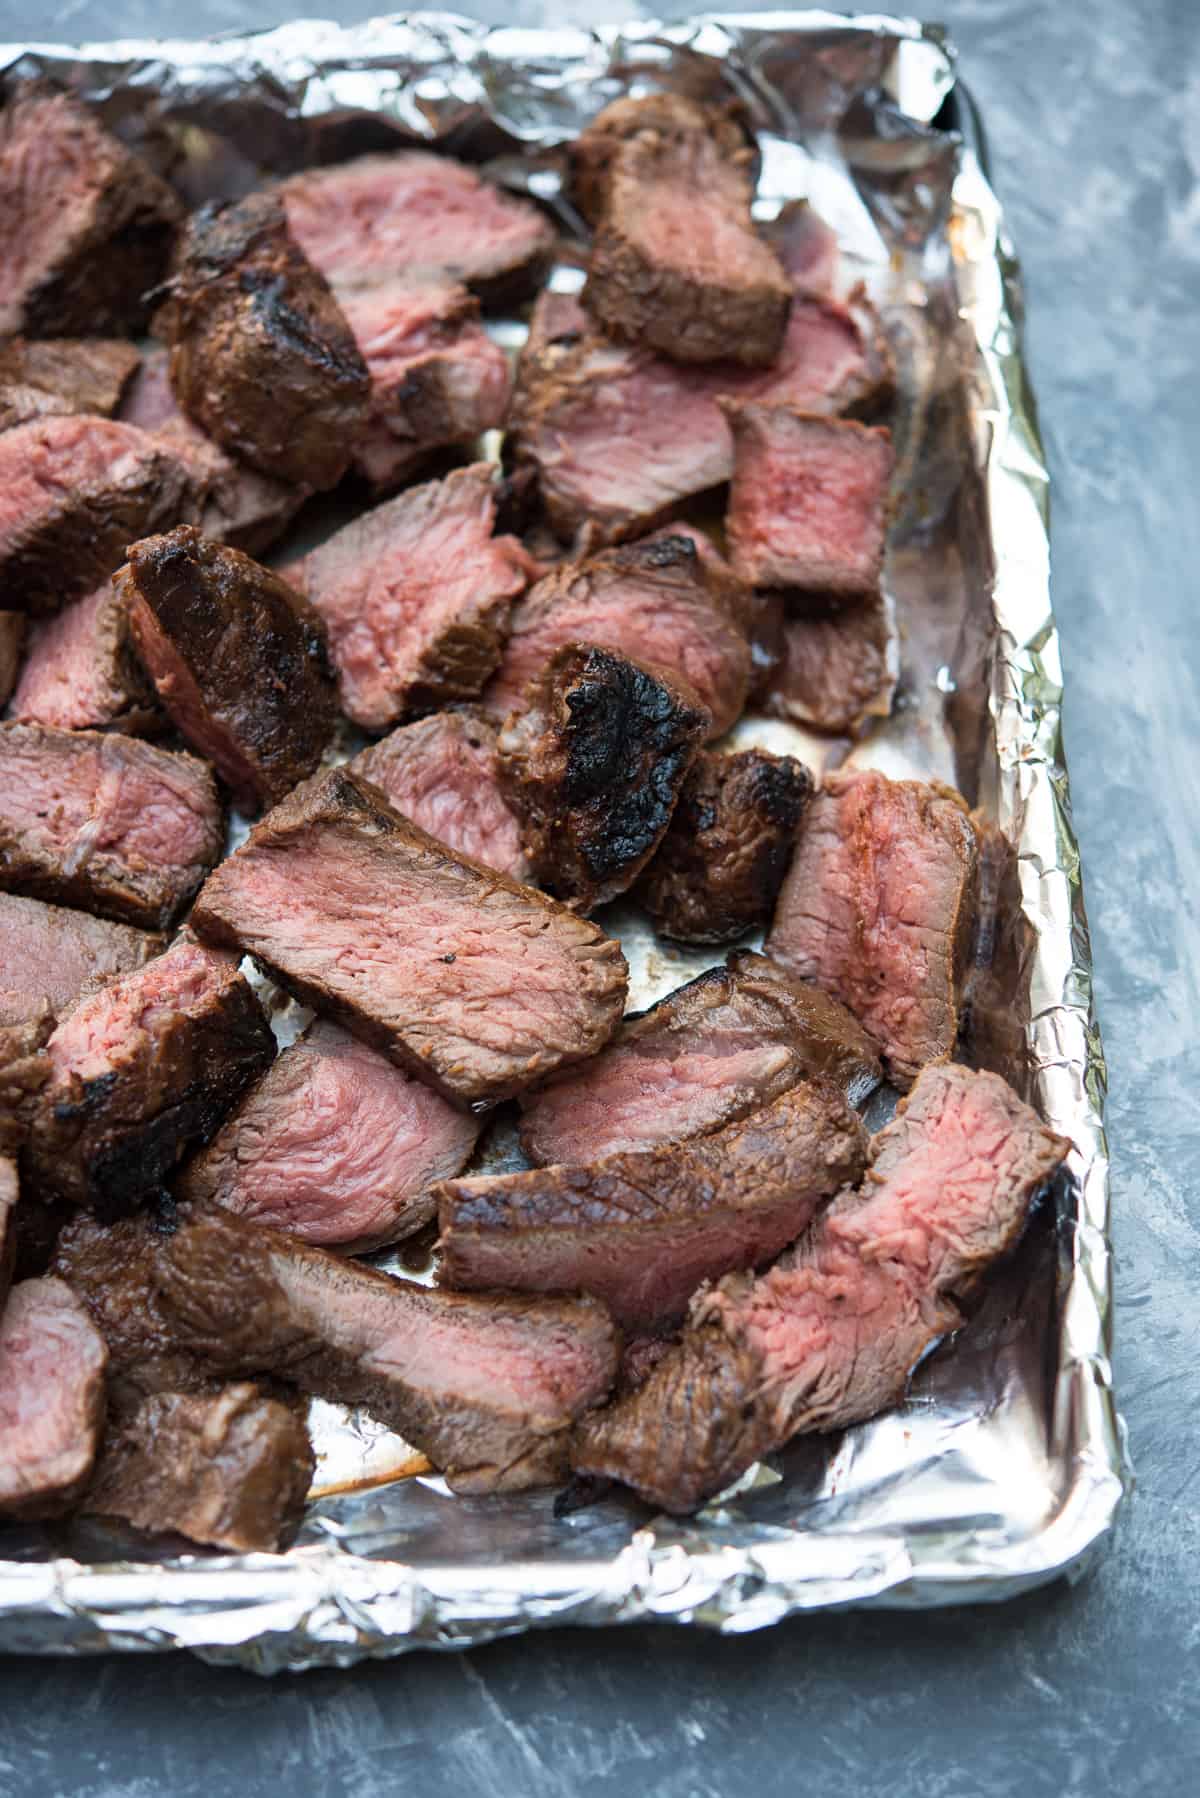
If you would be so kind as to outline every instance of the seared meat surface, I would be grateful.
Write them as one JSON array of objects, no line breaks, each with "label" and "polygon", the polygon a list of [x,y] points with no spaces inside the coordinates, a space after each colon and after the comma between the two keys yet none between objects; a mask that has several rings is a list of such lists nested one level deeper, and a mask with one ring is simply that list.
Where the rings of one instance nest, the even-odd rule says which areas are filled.
[{"label": "seared meat surface", "polygon": [[92,414],[111,417],[117,410],[123,393],[141,362],[140,352],[131,344],[118,340],[80,338],[43,340],[15,338],[0,346],[0,431],[46,415]]}]

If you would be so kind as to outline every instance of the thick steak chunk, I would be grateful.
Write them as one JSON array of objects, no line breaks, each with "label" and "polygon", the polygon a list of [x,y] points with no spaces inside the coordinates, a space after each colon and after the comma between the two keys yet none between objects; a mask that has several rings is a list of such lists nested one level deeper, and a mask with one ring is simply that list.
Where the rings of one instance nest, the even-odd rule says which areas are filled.
[{"label": "thick steak chunk", "polygon": [[150,293],[162,276],[182,209],[172,190],[77,101],[42,84],[21,85],[0,114],[0,336],[24,331],[27,336],[97,335],[141,327],[146,321]]},{"label": "thick steak chunk", "polygon": [[802,1431],[828,1431],[862,1421],[902,1401],[911,1369],[934,1342],[964,1323],[956,1299],[1020,1236],[1032,1198],[1049,1180],[1071,1145],[1051,1133],[1000,1077],[955,1066],[928,1068],[893,1120],[872,1142],[870,1173],[860,1190],[844,1192],[786,1258],[764,1276],[732,1275],[695,1300],[682,1344],[665,1356],[640,1390],[580,1426],[574,1451],[577,1471],[619,1479],[667,1511],[688,1512],[729,1484],[754,1461]]},{"label": "thick steak chunk", "polygon": [[752,748],[727,754],[705,750],[694,762],[683,785],[673,818],[638,888],[637,896],[661,932],[680,941],[727,943],[769,919],[792,854],[797,828],[814,786],[809,771],[794,758]]},{"label": "thick steak chunk", "polygon": [[0,1156],[0,1318],[2,1318],[16,1261],[17,1245],[17,1206],[20,1196],[17,1163],[8,1156]]},{"label": "thick steak chunk", "polygon": [[279,576],[238,550],[220,545],[188,526],[133,544],[116,581],[128,610],[134,645],[164,707],[188,743],[212,760],[242,810],[253,812],[278,800],[316,768],[334,728],[337,709],[321,617]]},{"label": "thick steak chunk", "polygon": [[743,707],[750,678],[750,650],[742,620],[730,603],[730,583],[701,553],[693,536],[681,530],[555,568],[514,608],[509,638],[498,672],[484,695],[484,704],[497,718],[524,709],[528,688],[557,651],[570,643],[587,642],[635,660],[685,683],[711,714],[710,736],[720,736],[735,722]]},{"label": "thick steak chunk", "polygon": [[162,928],[174,918],[221,855],[224,844],[223,820],[211,772],[199,759],[115,734],[59,731],[13,723],[0,725],[0,888],[88,909],[128,922]]},{"label": "thick steak chunk", "polygon": [[164,719],[130,641],[128,613],[122,598],[107,580],[89,594],[70,604],[54,617],[32,622],[24,664],[11,703],[9,716],[21,722],[66,730],[113,729],[138,734],[162,727]]},{"label": "thick steak chunk", "polygon": [[453,1294],[398,1280],[219,1211],[185,1225],[163,1244],[155,1277],[163,1313],[171,1318],[179,1343],[222,1371],[275,1371],[318,1396],[363,1406],[426,1454],[460,1493],[512,1490],[556,1482],[565,1472],[570,1429],[579,1416],[604,1398],[615,1376],[618,1344],[612,1320],[595,1301]]},{"label": "thick steak chunk", "polygon": [[380,788],[398,812],[457,852],[523,881],[530,877],[518,820],[501,791],[495,763],[496,729],[486,716],[472,708],[437,713],[394,731],[355,757],[351,768]]},{"label": "thick steak chunk", "polygon": [[452,852],[399,815],[375,788],[340,768],[303,786],[252,831],[249,841],[210,878],[193,912],[192,924],[206,940],[251,954],[303,1001],[340,1017],[352,1031],[462,1106],[483,1107],[512,1096],[557,1067],[595,1055],[621,1018],[628,973],[618,945],[556,902]]},{"label": "thick steak chunk", "polygon": [[595,227],[601,220],[607,204],[610,174],[629,142],[652,132],[667,144],[684,134],[708,134],[714,150],[739,170],[751,167],[752,142],[736,117],[734,108],[702,104],[677,93],[662,91],[618,99],[602,109],[570,146],[571,197],[583,217]]},{"label": "thick steak chunk", "polygon": [[887,493],[894,463],[890,431],[849,420],[830,419],[776,405],[738,405],[729,410],[735,443],[735,458],[726,528],[733,566],[738,575],[753,585],[795,588],[819,594],[871,596],[879,591],[886,535]]},{"label": "thick steak chunk", "polygon": [[962,799],[946,787],[912,781],[898,781],[872,771],[832,776],[814,800],[780,896],[766,947],[770,956],[802,980],[813,982],[848,1006],[877,1045],[896,1085],[907,1086],[925,1064],[949,1054],[956,1041],[960,992],[973,922],[977,855],[975,835]]},{"label": "thick steak chunk", "polygon": [[48,1012],[57,1018],[67,1013],[83,991],[111,977],[141,968],[164,948],[163,937],[29,898],[0,892],[0,1026]]},{"label": "thick steak chunk", "polygon": [[26,621],[24,615],[18,612],[0,611],[0,705],[6,703],[11,695],[17,682],[26,634]]},{"label": "thick steak chunk", "polygon": [[179,248],[168,302],[155,323],[170,347],[169,380],[182,407],[195,422],[229,452],[269,476],[318,490],[334,486],[348,467],[352,441],[366,423],[369,395],[367,370],[341,308],[328,285],[292,237],[278,197],[261,192],[226,207],[208,206],[193,216]]},{"label": "thick steak chunk", "polygon": [[822,1074],[839,1085],[853,1104],[861,1104],[879,1083],[880,1069],[871,1042],[847,1011],[816,989],[795,982],[762,955],[735,952],[726,967],[712,969],[667,996],[647,1012],[625,1019],[611,1046],[584,1067],[564,1074],[522,1100],[521,1146],[536,1164],[590,1161],[618,1152],[646,1149],[704,1135],[761,1108],[806,1078]]},{"label": "thick steak chunk", "polygon": [[498,665],[512,600],[526,585],[526,559],[516,538],[493,536],[497,495],[490,465],[477,464],[405,492],[338,531],[291,572],[326,622],[344,711],[357,723],[376,732],[394,724],[408,711],[475,697]]},{"label": "thick steak chunk", "polygon": [[0,583],[7,606],[30,613],[53,611],[107,581],[130,540],[195,517],[203,489],[169,444],[130,425],[91,417],[52,416],[0,433]]},{"label": "thick steak chunk", "polygon": [[582,1166],[557,1166],[526,1173],[448,1181],[438,1192],[442,1284],[457,1289],[505,1288],[533,1292],[587,1292],[604,1302],[621,1328],[634,1332],[665,1328],[678,1320],[701,1282],[770,1262],[807,1227],[820,1204],[860,1177],[866,1160],[867,1134],[858,1118],[832,1084],[814,1081],[794,1089],[744,1120],[689,1143],[618,1155]]},{"label": "thick steak chunk", "polygon": [[213,1204],[320,1245],[361,1253],[401,1239],[429,1222],[436,1209],[431,1187],[459,1172],[472,1153],[480,1123],[329,1021],[317,1020],[279,1058],[223,1126],[213,1141],[186,1166],[174,1189],[180,1197],[201,1206]]},{"label": "thick steak chunk", "polygon": [[0,431],[45,415],[92,414],[112,417],[141,359],[139,350],[122,340],[86,339],[31,340],[16,338],[0,346]]},{"label": "thick steak chunk", "polygon": [[264,1395],[256,1386],[239,1381],[211,1395],[164,1393],[151,1396],[108,1437],[83,1505],[87,1513],[119,1517],[146,1533],[179,1533],[193,1541],[239,1553],[278,1551],[289,1543],[300,1524],[315,1462],[305,1423],[292,1407]]},{"label": "thick steak chunk", "polygon": [[23,1281],[12,1290],[0,1320],[0,1517],[53,1517],[70,1508],[86,1486],[95,1460],[103,1421],[106,1349],[82,1305],[59,1279]]},{"label": "thick steak chunk", "polygon": [[898,648],[891,608],[878,588],[872,595],[855,600],[805,601],[802,608],[790,610],[782,623],[779,661],[770,675],[762,703],[767,712],[824,733],[858,735],[873,718],[889,716],[898,675]]},{"label": "thick steak chunk", "polygon": [[558,650],[526,693],[526,708],[511,715],[497,738],[497,764],[504,794],[522,821],[522,839],[539,885],[585,913],[630,888],[667,830],[685,776],[712,719],[688,691],[635,662],[590,644],[569,644]]}]

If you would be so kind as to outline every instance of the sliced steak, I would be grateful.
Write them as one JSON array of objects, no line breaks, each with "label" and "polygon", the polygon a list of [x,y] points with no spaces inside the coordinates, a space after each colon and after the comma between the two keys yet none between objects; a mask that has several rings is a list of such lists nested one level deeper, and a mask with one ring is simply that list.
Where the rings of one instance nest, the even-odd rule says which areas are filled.
[{"label": "sliced steak", "polygon": [[191,526],[133,544],[116,581],[128,610],[134,645],[164,707],[186,741],[213,761],[241,809],[252,812],[275,802],[316,768],[336,723],[335,697],[323,623],[315,610],[280,577],[240,551],[204,538]]},{"label": "sliced steak", "polygon": [[8,606],[28,613],[51,612],[106,581],[132,539],[196,517],[201,495],[194,475],[167,443],[130,425],[94,417],[47,417],[0,434],[0,579]]},{"label": "sliced steak", "polygon": [[221,855],[224,847],[223,820],[210,768],[196,758],[110,733],[60,731],[10,722],[0,726],[0,888],[96,911],[102,915],[151,927],[163,927],[174,918]]},{"label": "sliced steak", "polygon": [[310,170],[287,181],[281,189],[291,230],[313,263],[339,289],[376,285],[403,276],[405,281],[464,283],[487,304],[514,303],[536,290],[547,271],[556,243],[553,228],[536,206],[502,191],[470,168],[450,158],[418,151],[368,156],[326,169]]},{"label": "sliced steak", "polygon": [[870,1173],[860,1190],[844,1192],[788,1256],[764,1276],[731,1275],[695,1300],[682,1344],[664,1358],[640,1390],[580,1426],[574,1464],[582,1474],[619,1479],[665,1510],[686,1513],[724,1488],[753,1462],[800,1432],[846,1428],[902,1401],[912,1369],[936,1340],[964,1322],[956,1300],[1020,1237],[1032,1198],[1044,1187],[1069,1150],[998,1076],[943,1065],[927,1069],[893,1121],[872,1141]]},{"label": "sliced steak", "polygon": [[798,826],[814,785],[809,771],[794,758],[751,749],[725,754],[705,750],[694,762],[683,785],[672,820],[638,887],[637,896],[661,933],[684,942],[727,943],[769,920],[792,854]]},{"label": "sliced steak", "polygon": [[22,332],[31,337],[94,335],[139,329],[146,323],[150,293],[162,277],[182,208],[169,186],[110,134],[81,103],[40,83],[20,84],[0,116],[0,336]]},{"label": "sliced steak", "polygon": [[275,1040],[250,986],[231,961],[182,938],[143,968],[116,978],[78,1004],[45,1045],[52,1075],[38,1098],[23,1163],[36,1192],[92,1208],[104,1217],[118,1216],[158,1190],[189,1148],[208,1141],[232,1106],[274,1058]]},{"label": "sliced steak", "polygon": [[872,596],[880,589],[886,534],[887,494],[894,464],[890,431],[849,420],[829,419],[774,405],[738,405],[729,411],[735,442],[735,458],[726,528],[734,570],[752,585],[794,588],[819,594]]},{"label": "sliced steak", "polygon": [[735,722],[744,705],[750,676],[750,651],[742,621],[729,604],[729,585],[701,554],[693,537],[682,530],[555,568],[514,608],[509,638],[497,675],[483,695],[486,708],[499,718],[524,707],[528,688],[557,651],[572,642],[586,642],[628,657],[686,684],[711,714],[710,736],[719,737]]},{"label": "sliced steak", "polygon": [[521,1144],[536,1164],[590,1162],[615,1153],[647,1149],[707,1134],[756,1111],[807,1078],[821,1074],[835,1082],[855,1105],[863,1103],[880,1081],[880,1069],[871,1042],[847,1011],[820,991],[794,981],[762,955],[739,953],[667,996],[647,1012],[625,1019],[611,1046],[584,1067],[562,1075],[522,1100]]},{"label": "sliced steak", "polygon": [[530,868],[521,843],[520,823],[501,791],[495,763],[496,729],[477,709],[439,712],[394,731],[358,755],[351,764],[353,770],[379,787],[398,812],[458,853],[526,882]]},{"label": "sliced steak", "polygon": [[83,1306],[60,1280],[43,1279],[20,1282],[11,1292],[0,1320],[0,1517],[53,1517],[69,1509],[85,1488],[97,1455],[104,1414],[105,1346]]},{"label": "sliced steak", "polygon": [[170,382],[184,412],[230,453],[270,477],[319,490],[334,486],[347,469],[354,437],[366,425],[370,379],[348,323],[329,286],[292,237],[278,197],[261,192],[227,207],[207,206],[193,216],[177,254],[169,299],[155,325],[170,346]]},{"label": "sliced steak", "polygon": [[26,621],[24,615],[16,612],[0,611],[0,706],[8,701],[17,683],[26,635]]},{"label": "sliced steak", "polygon": [[18,337],[0,346],[0,431],[46,415],[90,414],[112,417],[141,359],[139,350],[122,340],[86,339],[27,340]]},{"label": "sliced steak", "polygon": [[840,250],[838,236],[807,200],[786,203],[775,220],[763,226],[763,234],[774,249],[785,269],[795,291],[824,298],[832,298],[837,288],[840,268]]},{"label": "sliced steak", "polygon": [[767,712],[822,733],[858,735],[875,718],[890,715],[898,674],[898,648],[891,607],[879,589],[872,595],[853,601],[806,602],[801,609],[790,609],[782,623],[780,656],[761,701]]},{"label": "sliced steak", "polygon": [[191,916],[194,927],[205,940],[252,955],[297,997],[343,1019],[351,1030],[460,1105],[481,1108],[512,1096],[555,1068],[593,1055],[606,1042],[622,1015],[628,971],[617,944],[552,900],[452,852],[396,813],[376,787],[339,768],[299,789],[252,831],[248,842],[209,879]]},{"label": "sliced steak", "polygon": [[555,654],[526,692],[526,708],[510,717],[497,738],[497,766],[503,792],[522,823],[522,840],[539,886],[585,913],[630,888],[666,832],[688,769],[711,722],[711,714],[696,702],[691,692],[623,656],[589,644],[568,644]]},{"label": "sliced steak", "polygon": [[752,140],[739,123],[733,108],[702,104],[678,93],[663,91],[618,99],[602,109],[570,146],[571,197],[584,219],[594,226],[601,222],[608,199],[610,175],[626,144],[651,132],[665,143],[690,134],[707,134],[715,152],[730,161],[735,169],[747,169],[752,163]]},{"label": "sliced steak", "polygon": [[767,1108],[692,1142],[614,1156],[587,1165],[557,1166],[525,1173],[448,1181],[438,1192],[440,1283],[453,1288],[588,1293],[602,1301],[622,1328],[632,1332],[666,1328],[681,1318],[692,1295],[705,1280],[767,1264],[800,1235],[822,1203],[861,1176],[866,1161],[867,1133],[832,1083],[812,1082],[788,1091]]},{"label": "sliced steak", "polygon": [[315,1462],[305,1423],[292,1407],[266,1396],[252,1383],[232,1383],[213,1395],[166,1393],[152,1395],[108,1437],[82,1508],[88,1513],[121,1518],[144,1532],[180,1534],[195,1542],[242,1553],[279,1551],[292,1540],[301,1521]]},{"label": "sliced steak", "polygon": [[320,1019],[283,1053],[204,1150],[186,1166],[175,1187],[177,1195],[200,1206],[217,1205],[310,1242],[355,1252],[375,1249],[414,1233],[436,1214],[433,1185],[458,1173],[472,1154],[480,1120],[452,1107],[444,1098],[335,1025]]},{"label": "sliced steak", "polygon": [[811,981],[846,1004],[878,1046],[894,1083],[906,1087],[925,1064],[950,1054],[957,1037],[959,1000],[973,922],[977,857],[975,834],[961,798],[946,787],[914,781],[894,781],[872,771],[831,776],[812,804],[779,901],[766,946],[769,955],[804,981]]},{"label": "sliced steak", "polygon": [[84,991],[111,977],[139,969],[164,949],[161,936],[29,898],[0,892],[0,1026],[47,1013],[57,1018],[65,1014]]},{"label": "sliced steak", "polygon": [[110,579],[51,618],[33,621],[24,663],[8,713],[17,721],[65,730],[112,729],[137,734],[163,727],[165,720],[130,642],[128,611]]},{"label": "sliced steak", "polygon": [[407,491],[344,527],[290,571],[326,622],[344,711],[360,726],[380,732],[407,713],[477,696],[498,664],[512,600],[526,586],[525,555],[515,538],[493,536],[497,495],[491,466],[476,464]]},{"label": "sliced steak", "polygon": [[0,1318],[2,1318],[16,1262],[17,1248],[17,1207],[20,1196],[18,1173],[16,1162],[8,1156],[0,1156]]}]

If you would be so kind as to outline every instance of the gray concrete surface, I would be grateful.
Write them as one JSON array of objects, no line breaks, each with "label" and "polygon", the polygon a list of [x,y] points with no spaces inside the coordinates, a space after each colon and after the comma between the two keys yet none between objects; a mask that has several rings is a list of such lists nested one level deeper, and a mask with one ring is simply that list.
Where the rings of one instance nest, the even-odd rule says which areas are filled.
[{"label": "gray concrete surface", "polygon": [[[1030,353],[1054,475],[1055,594],[1069,682],[1068,737],[1111,1076],[1118,1256],[1118,1378],[1141,1486],[1111,1553],[1079,1588],[1054,1588],[1007,1607],[928,1615],[857,1614],[797,1622],[755,1637],[723,1642],[666,1632],[568,1633],[268,1684],[182,1659],[0,1663],[0,1793],[6,1798],[198,1798],[459,1793],[704,1798],[843,1792],[855,1798],[1093,1798],[1200,1791],[1200,1369],[1197,1292],[1200,1282],[1200,629],[1200,374],[1200,4],[1195,0],[949,0],[944,12],[989,125],[995,169],[1027,271]],[[286,0],[244,8],[232,0],[2,0],[0,35],[67,39],[174,30],[190,34],[286,18]],[[583,1],[490,0],[479,12],[516,22],[585,16]],[[616,16],[616,5],[590,0],[595,16]],[[368,8],[315,6],[351,19]]]}]

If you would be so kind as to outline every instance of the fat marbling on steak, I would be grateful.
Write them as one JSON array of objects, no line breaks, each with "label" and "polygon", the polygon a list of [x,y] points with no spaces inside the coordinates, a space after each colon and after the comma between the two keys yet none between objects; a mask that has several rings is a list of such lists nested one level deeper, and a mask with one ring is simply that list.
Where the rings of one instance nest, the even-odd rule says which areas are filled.
[{"label": "fat marbling on steak", "polygon": [[25,1280],[13,1288],[0,1316],[0,1517],[33,1518],[57,1516],[71,1507],[87,1485],[98,1450],[104,1415],[107,1350],[83,1306],[59,1279]]}]

